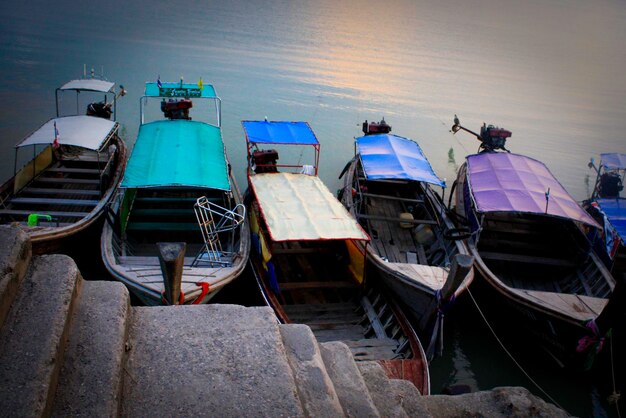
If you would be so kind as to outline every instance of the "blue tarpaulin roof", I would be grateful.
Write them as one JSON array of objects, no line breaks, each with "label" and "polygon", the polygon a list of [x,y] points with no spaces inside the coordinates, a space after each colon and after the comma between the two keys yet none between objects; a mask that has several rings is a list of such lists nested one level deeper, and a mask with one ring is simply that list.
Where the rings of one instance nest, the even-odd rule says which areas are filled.
[{"label": "blue tarpaulin roof", "polygon": [[273,144],[287,144],[310,145],[315,145],[319,144],[318,140],[307,122],[262,121],[242,121],[243,128],[246,134],[248,142],[252,143]]},{"label": "blue tarpaulin roof", "polygon": [[601,156],[601,162],[604,167],[609,170],[620,169],[626,169],[626,154],[614,153],[602,153]]},{"label": "blue tarpaulin roof", "polygon": [[626,241],[626,199],[615,198],[613,199],[598,199],[597,202],[603,212],[621,239]]},{"label": "blue tarpaulin roof", "polygon": [[202,122],[183,120],[162,120],[142,125],[128,163],[121,187],[126,188],[137,188],[179,186],[210,188],[229,191],[230,185],[224,146],[219,128]]},{"label": "blue tarpaulin roof", "polygon": [[446,183],[437,176],[417,143],[409,139],[389,134],[380,134],[364,136],[356,139],[358,150],[367,179],[371,180],[380,179],[402,179],[426,182],[444,187]]}]

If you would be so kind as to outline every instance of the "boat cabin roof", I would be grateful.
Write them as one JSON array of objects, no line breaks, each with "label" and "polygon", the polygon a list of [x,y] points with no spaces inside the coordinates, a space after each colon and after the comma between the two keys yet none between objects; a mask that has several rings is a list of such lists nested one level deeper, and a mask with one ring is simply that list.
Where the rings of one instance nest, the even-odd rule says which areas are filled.
[{"label": "boat cabin roof", "polygon": [[255,144],[283,144],[306,145],[318,145],[319,143],[309,124],[305,122],[269,121],[265,120],[263,121],[242,121],[243,128],[245,132],[248,143]]},{"label": "boat cabin roof", "polygon": [[599,208],[623,242],[626,238],[626,199],[618,198],[613,198],[611,199],[598,199],[594,202],[599,206]]},{"label": "boat cabin roof", "polygon": [[82,79],[71,80],[62,86],[57,90],[70,90],[85,91],[100,92],[107,93],[112,92],[115,83],[105,80],[94,78],[86,78]]},{"label": "boat cabin roof", "polygon": [[368,236],[360,226],[317,176],[289,173],[264,173],[250,176],[250,184],[255,196],[271,237],[273,241],[328,240],[369,240]]},{"label": "boat cabin roof", "polygon": [[67,145],[80,147],[98,151],[118,126],[116,122],[107,119],[91,116],[79,115],[75,116],[60,117],[51,119],[15,146],[17,148],[33,145],[52,144],[57,136],[60,145]]},{"label": "boat cabin roof", "polygon": [[476,210],[481,213],[492,212],[505,212],[528,213],[559,217],[583,223],[594,227],[601,228],[599,224],[585,211],[579,205],[563,187],[544,164],[537,160],[518,154],[493,152],[471,155],[467,157],[467,175],[470,191]]},{"label": "boat cabin roof", "polygon": [[390,179],[398,179],[419,181],[445,187],[445,182],[436,175],[430,163],[425,156],[417,143],[410,139],[390,134],[377,134],[360,137],[355,140],[365,174],[367,180]]},{"label": "boat cabin roof", "polygon": [[626,154],[618,153],[602,153],[601,156],[601,165],[607,170],[626,170]]},{"label": "boat cabin roof", "polygon": [[173,187],[201,187],[229,191],[230,187],[228,168],[221,131],[218,127],[202,122],[186,120],[160,120],[141,125],[136,142],[127,165],[121,188]]}]

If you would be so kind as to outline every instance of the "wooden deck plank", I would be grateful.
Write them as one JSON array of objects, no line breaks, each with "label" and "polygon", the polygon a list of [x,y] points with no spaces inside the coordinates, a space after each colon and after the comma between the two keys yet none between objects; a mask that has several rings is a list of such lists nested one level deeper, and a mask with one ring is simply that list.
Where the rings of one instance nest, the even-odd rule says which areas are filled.
[{"label": "wooden deck plank", "polygon": [[29,187],[22,190],[21,193],[29,193],[50,195],[69,194],[79,195],[100,196],[100,190],[94,190],[78,189],[40,188]]},{"label": "wooden deck plank", "polygon": [[55,217],[63,217],[82,218],[88,215],[91,212],[65,212],[61,211],[31,210],[23,210],[5,209],[0,210],[0,215],[6,215],[27,216],[34,213],[42,214],[46,214]]},{"label": "wooden deck plank", "polygon": [[101,171],[97,169],[81,168],[58,167],[53,167],[46,170],[47,172],[60,173],[84,174],[95,174],[99,175]]},{"label": "wooden deck plank", "polygon": [[285,282],[279,283],[280,290],[292,290],[305,289],[328,288],[355,288],[358,286],[352,282],[342,281],[312,281],[308,282]]},{"label": "wooden deck plank", "polygon": [[40,198],[20,197],[16,197],[11,199],[10,199],[9,203],[25,204],[40,205],[61,205],[84,206],[96,206],[99,202],[99,200],[73,199]]},{"label": "wooden deck plank", "polygon": [[480,256],[484,259],[496,260],[501,261],[506,261],[526,263],[549,265],[567,267],[574,267],[577,265],[573,262],[568,260],[545,257],[532,256],[516,254],[490,252],[480,251]]},{"label": "wooden deck plank", "polygon": [[69,184],[88,184],[99,185],[101,180],[97,179],[80,179],[68,178],[46,177],[39,177],[35,179],[34,178],[34,182],[48,183]]}]

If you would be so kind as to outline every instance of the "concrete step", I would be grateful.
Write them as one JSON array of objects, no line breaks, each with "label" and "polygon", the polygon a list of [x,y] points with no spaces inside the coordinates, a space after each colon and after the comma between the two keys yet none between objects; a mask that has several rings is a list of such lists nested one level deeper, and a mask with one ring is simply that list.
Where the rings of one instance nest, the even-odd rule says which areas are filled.
[{"label": "concrete step", "polygon": [[0,328],[3,325],[12,303],[18,291],[19,286],[27,271],[32,255],[32,245],[26,233],[16,226],[2,225],[0,228]]},{"label": "concrete step", "polygon": [[343,410],[345,416],[364,417],[379,417],[380,415],[369,392],[365,382],[354,360],[350,349],[344,344],[340,342],[327,342],[320,344],[320,351],[327,371],[332,381]]},{"label": "concrete step", "polygon": [[72,321],[70,335],[54,401],[52,415],[60,417],[72,416],[111,417],[119,415],[119,409],[128,325],[130,314],[130,300],[128,291],[122,283],[102,281],[85,281],[83,286]]},{"label": "concrete step", "polygon": [[366,385],[377,409],[381,416],[387,417],[406,418],[409,417],[402,406],[400,397],[395,393],[385,372],[381,365],[374,361],[363,361],[356,363],[359,370],[364,379]]},{"label": "concrete step", "polygon": [[338,417],[344,415],[339,399],[323,362],[317,340],[308,326],[299,324],[279,325],[288,361],[293,373],[298,395],[306,416],[313,417]]},{"label": "concrete step", "polygon": [[249,308],[232,305],[196,305],[190,306],[134,307],[129,335],[130,350],[124,375],[122,412],[123,416],[280,416],[303,417],[304,413],[297,395],[293,375],[287,360],[276,318],[272,310],[267,307]]},{"label": "concrete step", "polygon": [[402,379],[390,379],[389,382],[395,395],[408,416],[413,417],[431,418],[433,416],[424,404],[424,399],[417,388],[409,381]]},{"label": "concrete step", "polygon": [[0,332],[0,403],[3,411],[9,411],[12,416],[46,416],[50,414],[56,384],[61,366],[70,325],[70,318],[82,283],[82,279],[74,261],[65,255],[48,255],[34,258]]}]

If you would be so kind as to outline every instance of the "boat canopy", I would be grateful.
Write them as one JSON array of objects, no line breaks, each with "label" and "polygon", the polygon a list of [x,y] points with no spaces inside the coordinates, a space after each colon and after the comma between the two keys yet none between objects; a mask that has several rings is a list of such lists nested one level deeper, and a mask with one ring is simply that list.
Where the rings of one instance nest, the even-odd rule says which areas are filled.
[{"label": "boat canopy", "polygon": [[601,156],[601,164],[605,169],[610,170],[622,170],[626,169],[626,154],[616,153],[602,153]]},{"label": "boat canopy", "polygon": [[113,121],[93,116],[80,115],[55,118],[50,120],[15,146],[17,148],[33,145],[52,144],[57,134],[59,145],[67,145],[76,146],[97,151],[117,127],[117,123]]},{"label": "boat canopy", "polygon": [[105,80],[93,78],[84,78],[86,79],[81,79],[71,80],[62,86],[57,90],[70,90],[87,91],[108,93],[111,92],[115,84],[116,83]]},{"label": "boat canopy", "polygon": [[410,139],[390,134],[366,135],[355,140],[367,180],[386,179],[401,179],[419,181],[445,187],[445,182],[435,174],[430,163],[426,158],[418,144]]},{"label": "boat canopy", "polygon": [[485,153],[467,156],[467,176],[471,194],[477,211],[481,213],[492,212],[507,212],[530,213],[554,216],[580,222],[594,227],[601,228],[591,216],[585,212],[556,179],[544,164],[534,159],[525,156],[509,153]]},{"label": "boat canopy", "polygon": [[180,82],[147,82],[145,88],[145,97],[173,97],[196,98],[218,99],[215,89],[212,84],[203,84],[201,81],[197,83],[186,83]]},{"label": "boat canopy", "polygon": [[121,184],[121,188],[138,188],[180,186],[209,188],[230,191],[230,184],[224,146],[219,128],[202,122],[183,120],[163,120],[142,124]]},{"label": "boat canopy", "polygon": [[626,199],[616,198],[618,199],[597,199],[596,202],[602,212],[622,241],[626,241]]},{"label": "boat canopy", "polygon": [[344,240],[348,239],[363,240],[369,240],[368,236],[342,205],[332,194],[317,176],[289,173],[265,173],[250,176],[250,184],[259,204],[259,207],[273,241],[320,240]]},{"label": "boat canopy", "polygon": [[284,144],[307,145],[318,145],[319,143],[311,128],[307,122],[298,122],[266,121],[241,121],[249,144]]}]

